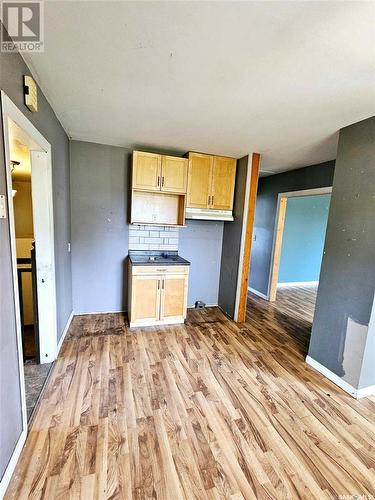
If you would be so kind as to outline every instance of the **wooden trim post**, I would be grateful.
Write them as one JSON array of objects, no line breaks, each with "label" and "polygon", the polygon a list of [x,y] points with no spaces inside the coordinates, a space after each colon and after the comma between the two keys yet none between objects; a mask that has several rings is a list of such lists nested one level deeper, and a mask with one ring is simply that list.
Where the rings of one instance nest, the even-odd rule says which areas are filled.
[{"label": "wooden trim post", "polygon": [[248,290],[248,281],[250,266],[250,260],[255,211],[258,184],[260,160],[260,153],[253,153],[252,156],[251,172],[250,187],[246,227],[242,268],[240,292],[240,297],[237,322],[244,322],[246,318],[247,292]]},{"label": "wooden trim post", "polygon": [[274,252],[271,274],[269,297],[270,301],[276,301],[276,296],[278,279],[280,262],[282,245],[283,236],[285,221],[287,203],[288,197],[281,197],[279,202],[277,222],[275,237]]}]

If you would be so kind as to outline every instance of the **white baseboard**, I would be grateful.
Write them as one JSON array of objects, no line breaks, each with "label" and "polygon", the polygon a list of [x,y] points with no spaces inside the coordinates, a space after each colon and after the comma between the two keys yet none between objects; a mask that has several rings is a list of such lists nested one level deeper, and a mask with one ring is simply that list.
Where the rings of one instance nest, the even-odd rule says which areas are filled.
[{"label": "white baseboard", "polygon": [[262,293],[257,290],[252,288],[253,287],[248,287],[248,290],[252,293],[266,300],[269,300],[268,296]]},{"label": "white baseboard", "polygon": [[27,431],[23,429],[6,468],[1,481],[0,482],[0,500],[4,497],[12,476],[15,469],[26,439],[27,435]]},{"label": "white baseboard", "polygon": [[299,286],[318,286],[319,282],[320,281],[304,281],[300,282],[281,282],[277,284],[277,287]]},{"label": "white baseboard", "polygon": [[[219,307],[217,303],[215,304],[206,304],[205,306],[206,308],[211,307]],[[195,303],[192,305],[188,305],[187,308],[190,309],[195,309]]]},{"label": "white baseboard", "polygon": [[128,311],[126,310],[118,310],[114,311],[103,311],[85,312],[79,312],[75,311],[74,314],[74,316],[80,315],[88,315],[107,314],[114,314],[125,313]]},{"label": "white baseboard", "polygon": [[357,389],[352,386],[337,375],[308,355],[305,360],[308,365],[309,365],[319,372],[325,377],[331,381],[346,392],[355,398],[358,399],[371,396],[375,394],[375,386],[370,386],[366,388],[361,389]]},{"label": "white baseboard", "polygon": [[63,342],[68,331],[72,320],[74,316],[74,312],[72,311],[68,319],[64,329],[57,346],[56,358],[57,358]]}]

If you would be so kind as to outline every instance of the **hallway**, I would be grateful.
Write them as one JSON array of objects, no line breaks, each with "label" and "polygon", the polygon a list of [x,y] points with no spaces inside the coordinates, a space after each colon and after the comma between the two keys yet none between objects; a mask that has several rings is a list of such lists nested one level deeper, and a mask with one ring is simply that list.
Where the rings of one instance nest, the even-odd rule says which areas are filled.
[{"label": "hallway", "polygon": [[124,498],[195,499],[214,498],[336,498],[340,495],[369,495],[374,493],[375,397],[357,401],[303,363],[309,334],[309,322],[303,318],[290,320],[283,309],[250,295],[247,324],[236,324],[229,320],[216,308],[189,311],[187,323],[183,326],[129,330],[121,314],[96,315],[75,317],[54,368],[28,437],[27,442],[5,498],[81,498],[85,499]]}]

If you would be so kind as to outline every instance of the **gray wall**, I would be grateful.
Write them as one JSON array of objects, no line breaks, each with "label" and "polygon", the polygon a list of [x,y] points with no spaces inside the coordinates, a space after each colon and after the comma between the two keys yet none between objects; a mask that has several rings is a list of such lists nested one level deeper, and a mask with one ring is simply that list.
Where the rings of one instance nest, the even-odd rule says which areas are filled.
[{"label": "gray wall", "polygon": [[[3,476],[6,467],[22,430],[21,406],[18,361],[18,354],[16,340],[16,330],[12,274],[9,227],[9,218],[0,220],[0,345],[0,463],[0,481]],[[0,140],[0,155],[1,160],[0,175],[0,194],[6,194],[3,141]]]},{"label": "gray wall", "polygon": [[[69,143],[68,138],[40,89],[38,93],[38,112],[33,114],[23,104],[23,75],[31,73],[18,53],[0,53],[0,87],[45,137],[52,144],[52,168],[54,211],[56,277],[58,338],[60,337],[72,310],[71,287],[71,259],[66,247],[70,239],[70,206],[69,183]],[[21,411],[19,395],[19,380],[17,365],[17,353],[12,290],[11,265],[9,249],[9,238],[8,219],[0,221],[0,288],[1,292],[0,303],[1,312],[0,359],[0,401],[7,403],[0,405],[0,478],[3,473],[21,431]],[[5,170],[3,144],[1,139],[0,164],[0,194],[5,194]],[[0,133],[2,137],[2,126],[0,122]]]},{"label": "gray wall", "polygon": [[[127,309],[127,271],[126,258],[129,246],[129,226],[128,222],[130,153],[128,149],[72,140],[71,146],[72,260],[73,292],[73,306],[75,313],[120,311]],[[188,303],[191,307],[197,300],[202,300],[208,304],[217,304],[223,229],[223,222],[186,221],[186,227],[179,230],[179,253],[191,262]]]},{"label": "gray wall", "polygon": [[192,308],[197,300],[202,300],[208,305],[217,305],[218,301],[219,281],[222,249],[223,229],[223,222],[187,220],[185,228],[180,229],[179,246],[179,254],[191,262],[189,281],[188,306]]},{"label": "gray wall", "polygon": [[[358,387],[367,336],[375,289],[375,117],[342,129],[340,132],[332,194],[321,274],[309,352],[310,356],[352,385]],[[372,355],[373,363],[375,351]]]},{"label": "gray wall", "polygon": [[71,141],[71,190],[72,232],[72,269],[73,291],[73,308],[75,313],[120,311],[126,309],[127,298],[127,267],[125,260],[128,253],[129,230],[128,219],[128,206],[130,151],[124,148],[77,141]]},{"label": "gray wall", "polygon": [[237,161],[237,169],[233,211],[234,217],[234,221],[224,223],[223,241],[220,276],[219,291],[219,305],[223,311],[231,317],[234,316],[239,264],[240,251],[243,221],[243,217],[246,189],[246,183],[249,157],[246,156]]},{"label": "gray wall", "polygon": [[286,192],[332,186],[335,162],[332,161],[306,167],[259,179],[253,235],[255,239],[252,244],[249,281],[249,286],[258,291],[266,295],[267,291],[270,269],[274,229],[277,207],[278,194],[282,192]]}]

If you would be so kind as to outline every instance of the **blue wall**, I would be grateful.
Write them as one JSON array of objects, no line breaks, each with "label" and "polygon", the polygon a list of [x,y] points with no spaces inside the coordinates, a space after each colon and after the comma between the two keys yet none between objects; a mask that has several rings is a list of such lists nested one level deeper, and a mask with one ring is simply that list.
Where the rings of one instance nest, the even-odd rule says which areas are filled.
[{"label": "blue wall", "polygon": [[288,198],[285,221],[278,281],[279,283],[290,282],[318,281],[320,272],[331,195],[319,195],[315,196],[292,197]]}]

